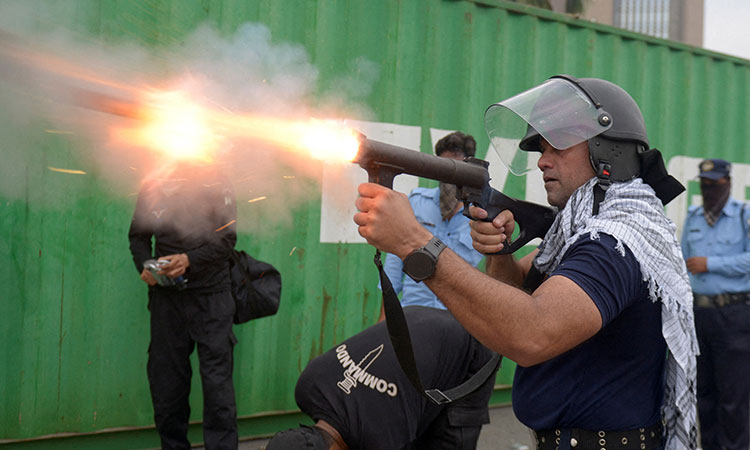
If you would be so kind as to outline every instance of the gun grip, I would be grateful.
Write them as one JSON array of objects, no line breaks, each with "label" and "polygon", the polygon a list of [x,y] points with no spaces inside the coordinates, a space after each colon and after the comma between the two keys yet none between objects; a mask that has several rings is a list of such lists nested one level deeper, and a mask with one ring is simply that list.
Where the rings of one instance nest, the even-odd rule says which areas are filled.
[{"label": "gun grip", "polygon": [[390,189],[393,189],[393,181],[396,176],[405,172],[404,168],[384,163],[375,162],[371,164],[366,168],[368,175],[368,182],[379,184]]},{"label": "gun grip", "polygon": [[[506,243],[502,250],[493,254],[508,254],[513,253],[521,248],[534,238],[543,238],[554,220],[556,212],[553,208],[512,198],[488,186],[482,192],[480,201],[471,203],[487,211],[487,217],[481,220],[489,223],[503,210],[510,210],[513,214],[520,231],[515,240]],[[463,214],[473,220],[477,220],[470,216],[466,207]]]}]

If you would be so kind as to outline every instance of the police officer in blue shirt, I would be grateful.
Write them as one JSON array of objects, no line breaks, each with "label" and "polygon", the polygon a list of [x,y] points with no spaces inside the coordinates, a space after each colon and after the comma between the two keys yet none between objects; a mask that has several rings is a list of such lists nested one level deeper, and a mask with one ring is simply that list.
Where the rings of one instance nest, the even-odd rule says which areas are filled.
[{"label": "police officer in blue shirt", "polygon": [[[415,188],[408,197],[417,220],[457,254],[474,267],[478,265],[483,256],[473,248],[470,233],[469,219],[462,214],[464,205],[456,197],[457,186],[443,183],[437,188]],[[401,302],[403,306],[416,305],[445,309],[444,305],[424,283],[418,283],[403,273],[403,263],[401,259],[392,254],[387,254],[384,266],[385,271],[389,278],[397,295],[402,292]],[[435,146],[435,155],[460,160],[475,155],[476,143],[472,136],[456,131],[440,139]]]},{"label": "police officer in blue shirt", "polygon": [[750,396],[750,212],[746,205],[730,196],[730,163],[721,159],[708,159],[700,163],[700,185],[704,205],[690,207],[682,238],[682,247],[694,295],[695,326],[701,353],[698,359],[698,408],[702,449],[747,449],[750,444],[749,416]]}]

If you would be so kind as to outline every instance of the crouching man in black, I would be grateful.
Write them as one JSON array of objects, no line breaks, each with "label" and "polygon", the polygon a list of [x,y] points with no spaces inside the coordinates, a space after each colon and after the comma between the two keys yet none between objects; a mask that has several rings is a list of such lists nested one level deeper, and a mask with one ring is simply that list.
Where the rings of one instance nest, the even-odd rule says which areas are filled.
[{"label": "crouching man in black", "polygon": [[[489,422],[488,403],[494,384],[496,369],[476,391],[457,401],[441,405],[434,404],[414,388],[399,365],[389,338],[385,322],[379,322],[311,361],[299,377],[295,391],[295,399],[301,410],[315,421],[315,427],[304,426],[278,433],[268,442],[267,450],[319,449],[323,450],[360,449],[458,450],[475,449],[482,425]],[[448,311],[418,306],[404,308],[421,378],[426,387],[446,390],[460,384],[472,376],[492,357],[492,353],[466,332]]]}]

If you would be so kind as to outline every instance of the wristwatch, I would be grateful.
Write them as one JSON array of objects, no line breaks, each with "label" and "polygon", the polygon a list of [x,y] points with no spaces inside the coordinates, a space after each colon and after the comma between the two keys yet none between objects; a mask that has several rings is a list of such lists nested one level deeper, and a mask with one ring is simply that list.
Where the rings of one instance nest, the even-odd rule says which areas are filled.
[{"label": "wristwatch", "polygon": [[439,255],[446,247],[444,243],[436,237],[433,237],[425,246],[415,250],[405,257],[403,264],[403,271],[416,282],[422,281],[432,276],[436,268]]}]

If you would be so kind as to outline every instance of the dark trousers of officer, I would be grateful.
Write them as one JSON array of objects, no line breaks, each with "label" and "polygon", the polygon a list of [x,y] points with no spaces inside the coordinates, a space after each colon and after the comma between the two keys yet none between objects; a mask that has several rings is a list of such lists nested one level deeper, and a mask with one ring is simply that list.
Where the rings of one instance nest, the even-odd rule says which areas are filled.
[{"label": "dark trousers of officer", "polygon": [[236,339],[232,331],[234,303],[229,291],[206,294],[196,294],[189,291],[178,291],[149,289],[149,301],[151,338],[147,369],[154,411],[155,424],[160,436],[163,449],[190,449],[187,435],[190,412],[189,398],[192,370],[189,357],[197,345],[204,404],[203,413],[203,435],[206,449],[211,450],[237,449],[238,443],[235,395],[232,376],[233,368],[233,349]]},{"label": "dark trousers of officer", "polygon": [[695,308],[695,324],[701,354],[697,357],[698,385],[698,411],[702,450],[724,449],[729,450],[747,450],[750,443],[750,305],[740,303],[714,308]]}]

